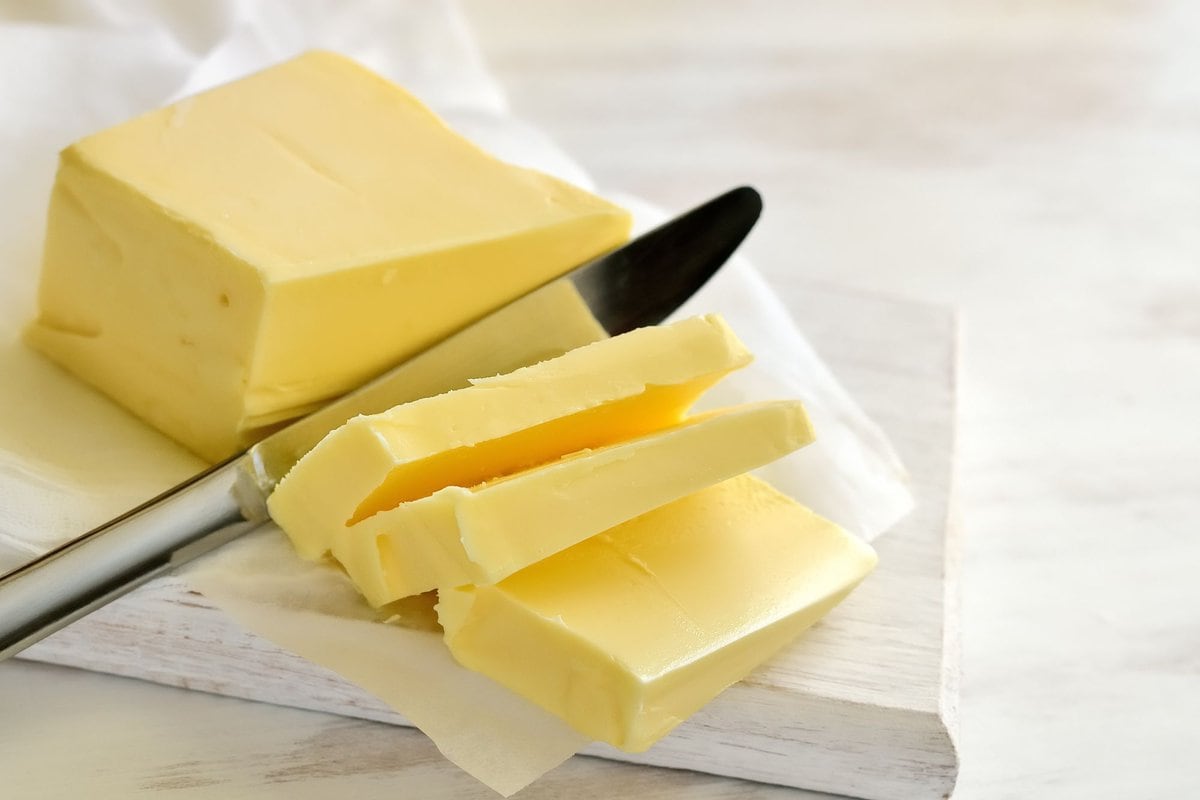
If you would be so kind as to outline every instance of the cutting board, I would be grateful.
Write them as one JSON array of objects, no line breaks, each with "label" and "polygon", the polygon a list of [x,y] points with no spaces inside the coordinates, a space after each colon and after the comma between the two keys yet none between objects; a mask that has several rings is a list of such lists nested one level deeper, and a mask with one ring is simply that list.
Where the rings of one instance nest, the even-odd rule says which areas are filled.
[{"label": "cutting board", "polygon": [[[840,378],[891,437],[909,469],[918,508],[877,542],[880,567],[849,599],[792,646],[711,703],[645,754],[631,755],[597,744],[584,752],[605,758],[686,769],[877,800],[945,797],[952,791],[958,769],[954,740],[958,676],[957,549],[952,493],[956,404],[956,319],[951,309],[777,278],[775,284],[801,327]],[[22,657],[232,696],[403,725],[407,721],[353,685],[245,631],[176,578],[166,576],[28,649]]]}]

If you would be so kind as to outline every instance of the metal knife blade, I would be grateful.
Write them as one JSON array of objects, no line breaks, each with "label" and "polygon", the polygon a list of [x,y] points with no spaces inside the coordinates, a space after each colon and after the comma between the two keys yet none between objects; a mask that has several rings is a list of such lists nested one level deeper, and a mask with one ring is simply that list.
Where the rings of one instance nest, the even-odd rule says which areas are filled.
[{"label": "metal knife blade", "polygon": [[[366,385],[274,433],[238,455],[207,470],[121,516],[0,577],[0,661],[144,583],[258,527],[268,519],[265,499],[292,465],[326,434],[356,414],[380,412],[396,404],[465,384],[472,374],[454,375],[456,359],[445,359],[445,353],[518,323],[537,323],[521,317],[541,287],[472,323],[459,332]],[[742,186],[710,200],[565,275],[606,332],[614,335],[661,321],[705,283],[733,253],[756,222],[763,206],[758,192]]]}]

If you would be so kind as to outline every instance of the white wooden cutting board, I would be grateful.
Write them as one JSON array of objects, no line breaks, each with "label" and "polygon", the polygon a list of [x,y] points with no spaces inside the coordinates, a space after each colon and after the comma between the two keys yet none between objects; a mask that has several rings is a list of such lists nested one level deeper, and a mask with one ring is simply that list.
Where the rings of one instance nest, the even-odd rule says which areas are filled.
[{"label": "white wooden cutting board", "polygon": [[[841,379],[892,438],[911,473],[918,509],[877,543],[880,567],[846,602],[783,654],[725,693],[648,752],[635,756],[597,745],[586,752],[608,758],[688,769],[877,800],[947,797],[958,773],[954,742],[957,687],[956,544],[952,497],[955,420],[956,320],[951,310],[798,282],[777,286],[805,332]],[[23,657],[244,698],[400,724],[406,721],[357,687],[246,632],[175,578],[160,579],[25,651]]]}]

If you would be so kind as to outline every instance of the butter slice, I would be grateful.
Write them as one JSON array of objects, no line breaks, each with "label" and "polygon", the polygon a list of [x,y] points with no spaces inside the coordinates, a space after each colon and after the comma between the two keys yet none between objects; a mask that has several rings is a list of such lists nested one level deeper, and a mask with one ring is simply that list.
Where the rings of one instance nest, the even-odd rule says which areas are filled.
[{"label": "butter slice", "polygon": [[877,560],[871,547],[751,476],[739,476],[646,514],[529,567],[493,586],[467,586],[439,592],[438,612],[448,646],[460,664],[484,674],[558,716],[585,735],[632,752],[643,751],[732,683],[738,681],[830,610],[870,572]]},{"label": "butter slice", "polygon": [[547,465],[470,488],[450,486],[424,498],[408,502],[350,527],[335,543],[332,552],[373,606],[436,588],[495,583],[525,567],[625,521],[708,486],[780,458],[814,440],[812,429],[799,401],[778,401],[746,405],[693,417],[676,426],[609,447],[578,453]]},{"label": "butter slice", "polygon": [[496,160],[459,136],[410,94],[348,59],[327,52],[313,52],[83,139],[63,151],[51,200],[37,316],[26,337],[31,344],[170,436],[212,461],[227,456],[278,424],[345,392],[510,299],[625,240],[631,222],[625,210],[554,178]]},{"label": "butter slice", "polygon": [[317,558],[329,551],[336,538],[345,534],[349,525],[404,502],[424,497],[448,486],[469,487],[554,460],[569,453],[628,439],[678,423],[700,394],[727,373],[750,362],[750,354],[718,315],[707,315],[656,327],[648,327],[580,347],[556,358],[503,375],[473,381],[470,387],[401,405],[381,414],[354,418],[327,436],[289,472],[269,499],[269,511],[304,557]]}]

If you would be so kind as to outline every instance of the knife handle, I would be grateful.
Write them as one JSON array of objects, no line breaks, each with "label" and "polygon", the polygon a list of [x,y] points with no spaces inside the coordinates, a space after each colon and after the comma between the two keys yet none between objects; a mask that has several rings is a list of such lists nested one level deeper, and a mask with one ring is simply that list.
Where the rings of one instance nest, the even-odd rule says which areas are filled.
[{"label": "knife handle", "polygon": [[262,523],[260,515],[245,513],[239,499],[245,454],[217,465],[140,506],[0,578],[0,660],[5,659],[138,586],[245,533]]}]

